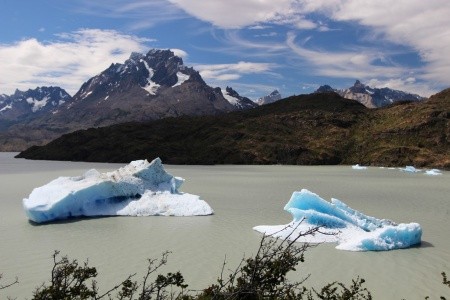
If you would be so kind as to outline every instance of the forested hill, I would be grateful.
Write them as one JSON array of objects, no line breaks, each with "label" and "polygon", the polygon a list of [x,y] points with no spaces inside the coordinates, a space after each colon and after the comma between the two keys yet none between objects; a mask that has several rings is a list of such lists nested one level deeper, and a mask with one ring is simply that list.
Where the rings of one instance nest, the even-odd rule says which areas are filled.
[{"label": "forested hill", "polygon": [[356,101],[345,99],[334,93],[326,93],[295,96],[250,110],[216,116],[171,118],[143,123],[127,123],[101,128],[84,130],[65,135],[42,147],[32,147],[16,156],[31,159],[64,160],[107,162],[127,162],[138,159],[160,157],[164,163],[175,164],[293,164],[310,165],[333,164],[361,164],[368,165],[434,167],[450,169],[449,127],[450,111],[450,88],[425,101],[413,103],[400,103],[380,109],[368,109]]}]

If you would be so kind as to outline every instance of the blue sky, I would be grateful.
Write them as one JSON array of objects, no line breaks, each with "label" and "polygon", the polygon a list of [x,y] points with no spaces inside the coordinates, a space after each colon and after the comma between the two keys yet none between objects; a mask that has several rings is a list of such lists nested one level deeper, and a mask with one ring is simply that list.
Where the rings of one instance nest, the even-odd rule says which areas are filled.
[{"label": "blue sky", "polygon": [[112,63],[122,63],[134,51],[145,53],[152,48],[173,49],[176,54],[182,56],[186,65],[195,67],[210,86],[231,86],[241,94],[255,99],[277,89],[285,96],[312,92],[323,83],[338,88],[350,87],[357,78],[373,87],[388,87],[412,92],[427,96],[450,86],[450,0],[377,0],[210,0],[206,1],[194,0],[73,0],[69,1],[51,0],[1,0],[0,7],[0,94],[12,94],[16,88],[23,90],[40,86],[60,86],[73,95],[86,80],[102,71]]}]

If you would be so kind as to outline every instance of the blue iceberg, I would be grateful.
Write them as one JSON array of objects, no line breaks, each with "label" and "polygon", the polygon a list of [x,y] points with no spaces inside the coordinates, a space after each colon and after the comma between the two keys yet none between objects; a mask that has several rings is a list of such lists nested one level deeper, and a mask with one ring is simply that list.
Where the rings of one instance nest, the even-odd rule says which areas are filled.
[{"label": "blue iceberg", "polygon": [[94,169],[87,171],[84,175],[76,177],[60,177],[41,187],[35,188],[27,198],[23,200],[23,206],[26,214],[31,221],[41,223],[74,217],[89,216],[113,216],[118,215],[141,216],[159,215],[168,216],[182,216],[205,215],[213,214],[213,209],[196,195],[178,192],[178,190],[185,179],[173,176],[164,170],[161,160],[158,158],[149,163],[147,160],[137,160],[115,171],[104,173],[100,173]]},{"label": "blue iceberg", "polygon": [[286,225],[267,226],[265,225],[253,227],[257,231],[280,238],[295,238],[300,234],[305,232],[313,228],[320,227],[320,230],[313,235],[302,236],[298,241],[313,243],[334,242],[338,244],[337,249],[353,251],[380,251],[407,248],[421,243],[422,228],[418,223],[401,224],[397,224],[390,220],[371,217],[351,208],[344,203],[336,199],[332,199],[331,203],[321,198],[317,195],[303,188],[300,192],[294,192],[291,198],[284,208],[287,211],[293,216],[293,221]]}]

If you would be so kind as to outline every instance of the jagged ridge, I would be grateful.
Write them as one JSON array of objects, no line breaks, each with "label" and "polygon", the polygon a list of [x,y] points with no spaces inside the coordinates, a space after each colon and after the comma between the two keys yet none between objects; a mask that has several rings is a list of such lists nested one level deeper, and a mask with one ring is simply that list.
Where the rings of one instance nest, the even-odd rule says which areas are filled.
[{"label": "jagged ridge", "polygon": [[369,86],[362,83],[358,80],[356,80],[355,84],[351,87],[347,89],[335,89],[328,85],[324,85],[319,87],[315,92],[317,93],[324,92],[335,92],[345,98],[355,100],[361,103],[369,108],[377,108],[386,106],[401,101],[420,101],[426,99],[418,95],[409,93],[402,91],[386,88],[372,88]]},{"label": "jagged ridge", "polygon": [[[24,119],[17,116],[15,122],[3,122],[0,126],[0,151],[13,151],[22,150],[33,144],[43,144],[65,133],[80,129],[110,125],[125,122],[154,120],[168,117],[210,115],[214,115],[253,107],[251,101],[247,98],[239,96],[234,90],[230,89],[231,95],[224,95],[220,88],[213,88],[207,85],[197,71],[184,65],[182,58],[178,57],[170,50],[162,50],[152,49],[146,54],[132,53],[129,59],[122,64],[116,63],[111,65],[105,70],[84,83],[71,101],[61,102],[57,109]],[[6,103],[2,95],[0,103]],[[231,104],[225,97],[233,100]]]}]

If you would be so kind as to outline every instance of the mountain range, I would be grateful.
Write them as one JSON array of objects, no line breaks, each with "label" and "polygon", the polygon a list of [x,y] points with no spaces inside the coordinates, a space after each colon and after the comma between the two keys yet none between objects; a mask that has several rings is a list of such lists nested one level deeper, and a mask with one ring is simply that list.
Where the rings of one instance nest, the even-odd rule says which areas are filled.
[{"label": "mountain range", "polygon": [[134,53],[123,63],[112,64],[104,71],[85,82],[74,96],[70,97],[65,91],[59,88],[39,88],[25,92],[16,91],[12,96],[0,95],[0,151],[13,151],[22,150],[34,144],[43,144],[65,133],[80,129],[103,126],[125,122],[154,120],[169,117],[205,115],[215,115],[233,111],[252,108],[258,105],[252,101],[240,95],[229,86],[225,90],[208,86],[197,71],[190,67],[185,66],[182,59],[169,50],[160,50],[152,49],[146,54]]},{"label": "mountain range", "polygon": [[[33,145],[42,145],[66,133],[82,129],[93,128],[128,122],[143,122],[165,118],[187,116],[215,116],[231,112],[253,109],[279,101],[283,98],[277,89],[256,101],[239,95],[232,87],[214,88],[206,84],[198,71],[193,68],[185,66],[182,59],[169,50],[152,49],[145,54],[134,53],[123,63],[113,63],[101,73],[91,78],[83,84],[73,97],[59,87],[42,87],[23,92],[18,90],[12,95],[0,95],[0,151],[21,151]],[[383,107],[403,100],[414,101],[424,100],[420,96],[386,88],[372,88],[357,81],[352,87],[342,90],[337,90],[326,85],[319,88],[315,93],[334,92],[348,99],[354,99],[370,108]]]},{"label": "mountain range", "polygon": [[324,85],[319,87],[316,91],[316,93],[329,92],[335,92],[345,98],[355,100],[361,103],[369,108],[377,108],[386,106],[401,101],[420,101],[426,99],[418,95],[405,92],[388,88],[372,88],[369,86],[362,83],[357,79],[355,83],[352,87],[345,89],[335,89],[328,85]]},{"label": "mountain range", "polygon": [[419,167],[450,169],[450,88],[423,101],[413,102],[400,102],[378,109],[369,109],[357,101],[346,99],[333,92],[318,93],[289,97],[281,101],[247,110],[212,116],[169,118],[142,123],[135,122],[79,131],[65,135],[42,147],[34,146],[21,153],[18,157],[38,159],[111,162],[127,162],[137,159],[160,157],[164,162],[174,164],[299,164],[306,165],[329,164],[356,164],[386,166],[399,166],[412,165]]},{"label": "mountain range", "polygon": [[72,97],[64,90],[58,87],[40,87],[33,90],[22,91],[16,90],[14,94],[10,95],[0,95],[0,120],[4,123],[8,121],[11,122],[15,122],[19,120],[25,120],[38,115],[49,114],[55,113],[58,109],[58,107],[71,100]]}]

